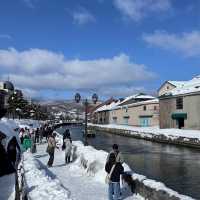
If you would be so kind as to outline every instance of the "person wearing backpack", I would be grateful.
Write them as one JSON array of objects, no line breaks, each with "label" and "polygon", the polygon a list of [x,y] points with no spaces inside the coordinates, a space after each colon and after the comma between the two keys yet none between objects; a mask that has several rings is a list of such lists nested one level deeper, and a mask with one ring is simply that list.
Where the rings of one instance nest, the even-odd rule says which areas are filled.
[{"label": "person wearing backpack", "polygon": [[123,166],[122,166],[121,162],[118,161],[118,159],[114,153],[110,153],[108,161],[107,161],[105,166],[105,170],[107,173],[108,192],[108,199],[111,200],[118,200],[120,196],[120,175],[123,174],[124,170]]},{"label": "person wearing backpack", "polygon": [[48,138],[48,144],[46,152],[48,153],[50,157],[49,156],[49,160],[47,164],[48,167],[52,167],[54,160],[54,154],[56,146],[56,142],[55,139],[56,135],[55,133],[51,133],[49,137]]},{"label": "person wearing backpack", "polygon": [[119,151],[119,147],[118,144],[113,144],[112,149],[112,150],[108,155],[106,161],[108,161],[111,153],[114,153],[117,160],[115,161],[117,162],[121,162],[119,163],[123,164],[124,160],[122,153]]},{"label": "person wearing backpack", "polygon": [[63,135],[63,143],[62,150],[65,150],[65,161],[66,165],[68,163],[70,163],[71,154],[72,146],[72,142],[69,130],[67,129]]}]

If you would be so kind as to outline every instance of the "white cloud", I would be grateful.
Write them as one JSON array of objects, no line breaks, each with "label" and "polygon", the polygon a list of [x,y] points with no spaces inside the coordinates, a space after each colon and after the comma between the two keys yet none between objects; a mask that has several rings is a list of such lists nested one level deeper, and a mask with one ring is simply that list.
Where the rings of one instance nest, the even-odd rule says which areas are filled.
[{"label": "white cloud", "polygon": [[117,97],[124,97],[134,94],[142,92],[145,92],[146,91],[144,87],[136,86],[127,86],[124,85],[120,86],[114,87],[116,86],[110,87],[103,88],[105,87],[103,87],[98,90],[97,93],[101,94],[103,96],[112,97],[110,96]]},{"label": "white cloud", "polygon": [[89,11],[82,7],[80,7],[72,13],[73,20],[75,24],[82,25],[89,24],[87,23],[95,22],[96,20],[95,18]]},{"label": "white cloud", "polygon": [[[127,85],[134,84],[140,81],[150,80],[155,78],[155,74],[149,71],[145,65],[133,63],[126,54],[122,54],[109,58],[101,58],[93,60],[67,59],[63,56],[65,55],[46,50],[36,49],[32,49],[20,52],[13,48],[6,50],[0,50],[0,70],[1,78],[5,79],[8,75],[17,87],[36,91],[47,90],[69,91],[70,90],[97,90],[102,91],[107,88],[130,88],[125,86]],[[118,90],[120,94],[122,92]]]},{"label": "white cloud", "polygon": [[114,6],[121,12],[123,16],[127,17],[137,22],[138,21],[139,21],[148,15],[152,13],[157,13],[162,11],[166,11],[170,9],[171,7],[171,5],[170,0],[113,0],[114,2]]},{"label": "white cloud", "polygon": [[12,38],[10,35],[6,34],[0,34],[0,39],[6,39],[11,40]]},{"label": "white cloud", "polygon": [[164,31],[156,31],[152,34],[144,34],[143,37],[144,41],[153,46],[156,46],[174,52],[174,51],[189,57],[196,56],[200,56],[200,31],[193,31],[189,33],[175,34],[171,34]]}]

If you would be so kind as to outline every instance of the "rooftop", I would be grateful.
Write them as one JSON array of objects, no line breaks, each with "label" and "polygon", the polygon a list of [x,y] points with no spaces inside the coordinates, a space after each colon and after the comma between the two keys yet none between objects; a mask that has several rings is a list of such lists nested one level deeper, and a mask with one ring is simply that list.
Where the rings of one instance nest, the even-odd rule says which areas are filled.
[{"label": "rooftop", "polygon": [[168,92],[162,96],[168,96],[173,95],[171,96],[186,94],[200,92],[200,75],[199,75],[188,81],[184,81],[184,84],[180,85],[178,86],[180,87],[175,88],[169,92]]}]

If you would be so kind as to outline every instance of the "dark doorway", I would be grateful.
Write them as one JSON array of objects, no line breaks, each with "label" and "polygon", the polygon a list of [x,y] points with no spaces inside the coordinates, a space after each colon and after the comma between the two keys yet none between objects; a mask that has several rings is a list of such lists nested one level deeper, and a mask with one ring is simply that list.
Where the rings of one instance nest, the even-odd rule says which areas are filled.
[{"label": "dark doorway", "polygon": [[177,121],[178,128],[180,129],[184,127],[184,118],[178,118]]}]

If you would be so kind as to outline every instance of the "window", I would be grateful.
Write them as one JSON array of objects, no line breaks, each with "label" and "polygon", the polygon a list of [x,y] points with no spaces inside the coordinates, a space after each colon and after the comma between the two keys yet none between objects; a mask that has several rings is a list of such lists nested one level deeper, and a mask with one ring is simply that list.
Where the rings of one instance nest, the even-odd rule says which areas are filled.
[{"label": "window", "polygon": [[167,89],[169,89],[169,86],[167,86]]},{"label": "window", "polygon": [[176,109],[183,109],[183,97],[178,97],[176,100]]},{"label": "window", "polygon": [[157,108],[158,107],[154,106],[154,110],[157,110]]},{"label": "window", "polygon": [[146,111],[146,106],[147,105],[143,106],[143,110]]}]

